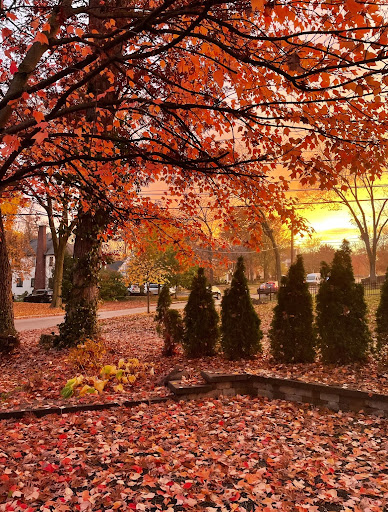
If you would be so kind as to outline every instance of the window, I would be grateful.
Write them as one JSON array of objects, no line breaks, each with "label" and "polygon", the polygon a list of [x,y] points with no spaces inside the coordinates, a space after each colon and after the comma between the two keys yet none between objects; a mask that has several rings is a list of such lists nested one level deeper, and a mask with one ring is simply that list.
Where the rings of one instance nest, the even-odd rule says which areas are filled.
[{"label": "window", "polygon": [[49,265],[51,268],[54,264],[54,258],[55,257],[51,256],[49,258]]},{"label": "window", "polygon": [[16,283],[16,287],[23,287],[23,279],[19,277],[18,279],[17,277]]},{"label": "window", "polygon": [[31,287],[34,288],[35,284],[35,278],[31,278]]}]

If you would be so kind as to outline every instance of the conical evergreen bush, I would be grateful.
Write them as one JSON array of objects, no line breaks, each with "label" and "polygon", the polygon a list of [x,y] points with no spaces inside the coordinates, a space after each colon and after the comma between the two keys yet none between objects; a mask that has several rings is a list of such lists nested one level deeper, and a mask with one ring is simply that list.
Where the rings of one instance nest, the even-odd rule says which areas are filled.
[{"label": "conical evergreen bush", "polygon": [[316,326],[321,357],[324,362],[338,364],[344,364],[365,360],[371,340],[366,318],[367,308],[364,298],[364,291],[362,285],[355,282],[351,260],[351,252],[348,241],[344,241],[341,247],[335,254],[331,265],[324,264],[321,268],[321,273],[323,280],[318,290],[316,309],[317,314],[316,321]]},{"label": "conical evergreen bush", "polygon": [[260,329],[260,320],[252,304],[245,274],[245,265],[242,257],[238,257],[237,265],[231,283],[231,287],[225,291],[221,304],[221,345],[225,356],[229,359],[233,359],[250,358],[263,349],[261,344],[262,332]]},{"label": "conical evergreen bush", "polygon": [[191,358],[214,355],[217,342],[219,338],[219,329],[218,325],[219,319],[211,289],[207,282],[203,268],[199,268],[197,274],[193,280],[190,294],[184,310],[184,324],[183,347],[187,356]]},{"label": "conical evergreen bush", "polygon": [[170,308],[171,302],[171,298],[169,288],[167,285],[163,285],[163,286],[158,297],[157,305],[156,310],[155,320],[159,325],[163,320],[163,318],[166,313],[166,311]]},{"label": "conical evergreen bush", "polygon": [[377,345],[376,349],[379,353],[382,348],[388,347],[388,268],[387,270],[384,282],[381,289],[380,301],[376,313],[376,323]]},{"label": "conical evergreen bush", "polygon": [[315,339],[313,325],[313,308],[312,297],[308,289],[308,285],[305,281],[305,273],[302,256],[298,256],[297,260],[294,264],[290,266],[287,276],[283,278],[281,285],[278,292],[278,302],[274,309],[274,314],[269,335],[271,352],[274,358],[278,361],[288,363],[297,363],[312,362],[315,357]]}]

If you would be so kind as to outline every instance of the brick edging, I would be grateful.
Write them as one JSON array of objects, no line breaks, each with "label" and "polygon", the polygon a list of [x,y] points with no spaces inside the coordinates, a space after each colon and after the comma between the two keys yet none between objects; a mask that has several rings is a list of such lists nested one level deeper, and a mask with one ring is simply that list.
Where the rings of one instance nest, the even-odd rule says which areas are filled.
[{"label": "brick edging", "polygon": [[264,376],[245,373],[236,374],[211,373],[203,371],[201,374],[206,384],[191,386],[183,385],[179,382],[169,382],[169,389],[180,399],[213,398],[221,396],[234,396],[238,394],[246,394],[258,397],[266,397],[270,399],[281,399],[296,402],[308,403],[313,405],[326,407],[335,411],[362,411],[366,413],[388,416],[388,396],[381,394],[340,387],[281,378]]},{"label": "brick edging", "polygon": [[58,406],[43,408],[15,410],[9,411],[0,411],[0,419],[18,419],[28,415],[42,417],[51,414],[63,414],[87,411],[95,411],[121,407],[131,408],[143,404],[153,404],[164,403],[170,400],[187,400],[209,398],[216,398],[222,396],[250,395],[257,397],[265,397],[269,399],[280,399],[326,407],[335,411],[343,410],[388,416],[388,396],[381,394],[316,383],[312,383],[277,377],[270,377],[245,373],[237,374],[209,373],[211,372],[200,372],[205,382],[202,384],[188,385],[178,381],[168,381],[168,387],[173,394],[169,396],[119,402],[111,402],[91,404],[77,404],[66,406]]},{"label": "brick edging", "polygon": [[15,419],[19,419],[25,416],[32,415],[38,417],[42,417],[51,414],[64,414],[87,411],[96,411],[122,407],[131,408],[143,404],[154,404],[167,402],[175,397],[168,396],[166,397],[157,397],[148,399],[132,400],[128,400],[121,402],[114,402],[83,404],[79,404],[49,407],[23,409],[7,411],[0,411],[0,420]]}]

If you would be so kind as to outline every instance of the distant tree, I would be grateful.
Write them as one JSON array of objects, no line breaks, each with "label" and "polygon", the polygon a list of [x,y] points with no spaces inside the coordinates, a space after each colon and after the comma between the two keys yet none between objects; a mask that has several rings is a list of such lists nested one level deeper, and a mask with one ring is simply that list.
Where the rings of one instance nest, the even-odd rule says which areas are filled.
[{"label": "distant tree", "polygon": [[351,252],[348,241],[344,240],[340,249],[336,251],[331,265],[324,264],[321,268],[323,279],[318,292],[316,310],[317,314],[316,323],[318,343],[323,361],[329,363],[345,364],[365,360],[371,340],[366,318],[367,308],[364,298],[364,291],[362,285],[355,283],[351,261]]},{"label": "distant tree", "polygon": [[260,320],[252,305],[246,277],[243,257],[239,257],[237,263],[235,271],[232,279],[230,288],[225,291],[221,304],[221,345],[225,355],[229,359],[250,358],[262,349],[260,341],[263,335],[260,329]]},{"label": "distant tree", "polygon": [[100,299],[105,300],[116,300],[124,297],[128,295],[127,287],[124,282],[124,278],[120,272],[114,271],[107,269],[101,269],[99,275],[99,293]]},{"label": "distant tree", "polygon": [[312,297],[308,289],[308,285],[305,281],[305,271],[302,257],[298,256],[296,262],[290,266],[287,276],[283,278],[282,284],[279,289],[277,298],[278,302],[274,309],[274,314],[270,331],[270,338],[271,352],[275,359],[279,361],[288,363],[297,362],[310,362],[314,360],[315,354],[314,347],[315,343],[315,339],[313,327],[313,310]]},{"label": "distant tree", "polygon": [[383,348],[388,346],[388,268],[387,270],[384,282],[381,289],[380,301],[376,313],[376,324],[377,344],[377,348],[376,346],[378,352]]},{"label": "distant tree", "polygon": [[219,330],[218,325],[219,317],[215,307],[214,300],[211,289],[207,282],[203,268],[199,268],[196,276],[194,277],[189,298],[184,310],[184,324],[183,347],[187,356],[193,358],[214,355],[217,342],[219,338]]},{"label": "distant tree", "polygon": [[[163,283],[167,281],[169,268],[165,263],[162,252],[155,246],[157,245],[148,244],[141,253],[132,256],[129,260],[126,267],[126,279],[128,283],[143,285],[147,283]],[[147,312],[150,313],[150,296],[149,289],[147,289]]]}]

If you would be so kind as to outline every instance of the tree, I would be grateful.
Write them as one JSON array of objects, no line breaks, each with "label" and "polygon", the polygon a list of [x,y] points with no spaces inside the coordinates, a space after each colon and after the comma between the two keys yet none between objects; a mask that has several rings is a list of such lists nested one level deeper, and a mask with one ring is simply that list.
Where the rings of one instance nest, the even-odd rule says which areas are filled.
[{"label": "tree", "polygon": [[99,276],[99,298],[103,300],[116,300],[124,297],[128,295],[127,287],[125,285],[123,277],[121,273],[116,271],[113,271],[109,269],[101,269]]},{"label": "tree", "polygon": [[328,363],[341,364],[365,360],[371,340],[366,318],[367,308],[364,298],[364,291],[362,285],[355,283],[351,261],[351,252],[348,241],[344,240],[340,249],[336,251],[331,265],[323,264],[321,268],[322,281],[317,295],[316,312],[316,324],[318,339],[318,343],[323,361]]},{"label": "tree", "polygon": [[303,257],[304,266],[307,274],[308,273],[318,272],[320,268],[322,261],[330,261],[334,258],[335,249],[329,244],[322,244],[319,239],[314,238],[310,240],[306,240],[301,249],[301,254]]},{"label": "tree", "polygon": [[0,210],[0,267],[2,270],[2,279],[0,279],[0,324],[1,328],[0,335],[0,351],[4,353],[10,352],[16,348],[20,342],[18,334],[15,328],[14,321],[12,290],[12,279],[11,268],[9,262],[4,227]]},{"label": "tree", "polygon": [[90,212],[79,214],[73,255],[74,263],[72,270],[72,286],[65,306],[65,320],[59,325],[59,335],[54,339],[54,344],[57,348],[74,346],[98,334],[97,316],[98,296],[98,278],[101,267],[101,244],[99,239],[101,227],[106,219],[106,212],[100,209],[94,215]]},{"label": "tree", "polygon": [[[178,198],[175,207],[189,211],[197,202],[193,189],[216,195],[219,209],[231,210],[234,193],[249,198],[266,210],[277,210],[283,218],[295,213],[285,207],[284,190],[287,180],[279,178],[278,184],[266,179],[276,162],[283,162],[295,175],[307,180],[321,179],[324,187],[334,177],[324,164],[331,154],[348,156],[367,163],[357,171],[378,172],[387,147],[380,143],[385,134],[386,104],[380,101],[385,73],[387,33],[382,10],[372,2],[318,2],[314,10],[303,2],[279,3],[217,1],[170,2],[154,5],[141,1],[134,7],[117,0],[74,3],[70,0],[44,1],[33,5],[5,0],[1,8],[2,46],[0,120],[0,192],[21,188],[26,180],[57,174],[65,177],[81,191],[87,190],[81,199],[84,216],[93,207],[90,217],[96,219],[104,201],[109,203],[109,217],[121,215],[133,222],[169,222],[164,205],[139,201],[137,184],[163,180],[172,196]],[[327,154],[322,158],[311,151],[323,139],[327,140]],[[99,232],[106,228],[105,218]],[[1,266],[0,276],[7,271]]]},{"label": "tree", "polygon": [[312,297],[308,289],[308,285],[305,281],[305,271],[302,257],[298,256],[296,262],[290,266],[287,276],[283,280],[278,292],[277,300],[277,304],[274,309],[274,313],[269,336],[270,340],[271,352],[276,360],[287,363],[298,363],[313,362],[315,355],[315,337],[313,327],[313,308]]},{"label": "tree", "polygon": [[232,279],[230,288],[225,291],[221,304],[221,346],[227,358],[232,359],[249,358],[253,356],[262,349],[260,341],[263,335],[260,329],[260,320],[253,307],[251,300],[245,272],[244,261],[242,257],[238,257],[236,269]]},{"label": "tree", "polygon": [[381,292],[380,299],[378,307],[376,311],[376,323],[377,345],[377,351],[380,352],[384,348],[388,346],[388,268],[387,270],[384,282],[381,288]]},{"label": "tree", "polygon": [[[386,198],[388,190],[388,186],[383,183],[378,183],[378,180],[368,175],[361,175],[348,168],[342,170],[337,176],[336,182],[332,187],[329,192],[323,193],[319,193],[320,200],[325,199],[329,202],[333,201],[330,205],[333,210],[345,206],[350,216],[352,222],[358,229],[361,241],[365,248],[369,264],[369,274],[371,283],[376,283],[376,268],[379,245],[385,230],[388,224],[388,199]],[[314,194],[313,198],[318,197]]]},{"label": "tree", "polygon": [[[138,255],[133,254],[129,259],[126,266],[126,280],[130,283],[135,283],[141,285],[145,285],[151,283],[157,283],[161,285],[168,280],[168,267],[165,266],[165,261],[163,257],[163,254],[159,249],[156,244],[148,243]],[[147,297],[147,313],[150,313],[150,296],[149,289],[146,287]]]},{"label": "tree", "polygon": [[193,280],[188,301],[184,309],[184,333],[182,342],[186,355],[191,358],[207,356],[211,356],[215,354],[215,350],[219,337],[219,331],[218,324],[219,318],[215,306],[214,300],[211,289],[206,280],[204,269],[201,266]]},{"label": "tree", "polygon": [[62,291],[62,286],[65,256],[68,249],[68,242],[72,234],[77,222],[77,218],[72,218],[70,211],[74,196],[68,188],[57,182],[52,177],[49,179],[41,178],[42,183],[35,180],[31,183],[27,184],[24,188],[35,202],[46,211],[48,219],[55,258],[55,262],[53,278],[53,294],[50,307],[55,308],[61,307],[63,302]]}]

